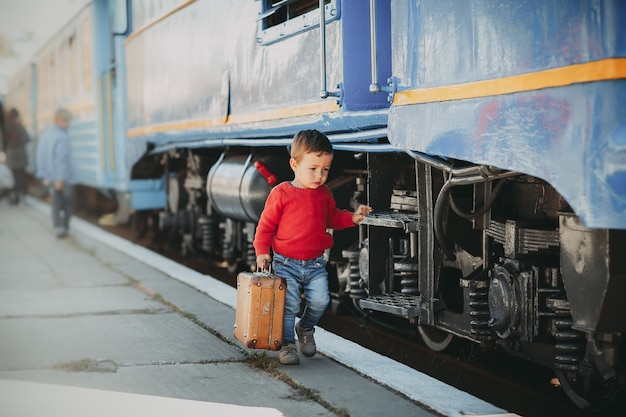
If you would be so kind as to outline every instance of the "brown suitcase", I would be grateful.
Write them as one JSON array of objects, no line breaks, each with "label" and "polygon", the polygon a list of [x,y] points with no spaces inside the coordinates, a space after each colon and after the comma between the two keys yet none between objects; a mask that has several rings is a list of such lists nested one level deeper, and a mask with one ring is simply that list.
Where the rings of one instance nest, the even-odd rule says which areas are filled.
[{"label": "brown suitcase", "polygon": [[279,350],[282,346],[283,327],[285,300],[287,284],[285,279],[274,275],[269,272],[240,272],[237,277],[237,293],[236,316],[234,332],[234,337],[250,349],[258,349]]}]

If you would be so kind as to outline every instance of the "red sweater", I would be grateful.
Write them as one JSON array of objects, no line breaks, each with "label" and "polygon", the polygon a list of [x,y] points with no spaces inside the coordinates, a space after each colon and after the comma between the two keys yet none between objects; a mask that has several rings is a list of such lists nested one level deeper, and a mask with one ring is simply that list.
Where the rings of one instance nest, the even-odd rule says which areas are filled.
[{"label": "red sweater", "polygon": [[328,233],[327,229],[344,229],[355,225],[352,220],[353,212],[337,209],[335,201],[328,187],[324,185],[316,189],[299,188],[295,187],[289,182],[283,182],[272,189],[269,195],[256,230],[254,245],[257,255],[270,254],[270,245],[277,253],[290,258],[304,260],[313,259],[322,255],[325,249],[330,248],[333,243],[332,235]]}]

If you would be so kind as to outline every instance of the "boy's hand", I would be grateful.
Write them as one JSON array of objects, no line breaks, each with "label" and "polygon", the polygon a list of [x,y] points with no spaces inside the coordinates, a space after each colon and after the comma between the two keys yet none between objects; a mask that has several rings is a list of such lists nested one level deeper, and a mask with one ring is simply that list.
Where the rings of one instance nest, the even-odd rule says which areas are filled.
[{"label": "boy's hand", "polygon": [[257,255],[257,268],[260,270],[266,270],[271,262],[271,256],[268,254]]},{"label": "boy's hand", "polygon": [[358,224],[366,217],[366,215],[373,211],[374,210],[370,207],[366,205],[360,205],[355,211],[352,217],[352,219],[353,223]]}]

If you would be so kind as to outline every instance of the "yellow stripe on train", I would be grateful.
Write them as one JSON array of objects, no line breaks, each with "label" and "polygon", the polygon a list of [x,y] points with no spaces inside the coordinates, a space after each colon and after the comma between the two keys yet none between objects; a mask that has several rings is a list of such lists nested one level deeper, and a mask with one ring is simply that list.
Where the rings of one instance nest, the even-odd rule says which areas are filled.
[{"label": "yellow stripe on train", "polygon": [[608,59],[546,70],[525,74],[453,85],[409,90],[398,92],[394,95],[393,106],[399,106],[436,102],[469,99],[493,96],[565,86],[579,83],[603,81],[626,78],[626,58],[613,58]]},{"label": "yellow stripe on train", "polygon": [[203,119],[168,123],[134,128],[127,131],[127,137],[136,137],[156,133],[200,129],[218,126],[240,124],[284,119],[319,114],[334,112],[339,111],[339,106],[335,100],[294,107],[276,109],[246,114],[236,115],[232,115],[225,117]]}]

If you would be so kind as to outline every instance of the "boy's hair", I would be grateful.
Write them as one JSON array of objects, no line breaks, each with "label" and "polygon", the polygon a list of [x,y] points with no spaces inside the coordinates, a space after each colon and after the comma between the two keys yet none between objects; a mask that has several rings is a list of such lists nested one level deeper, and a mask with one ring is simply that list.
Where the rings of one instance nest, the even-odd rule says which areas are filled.
[{"label": "boy's hair", "polygon": [[291,157],[298,161],[306,153],[316,153],[317,155],[326,154],[333,154],[332,146],[326,135],[316,130],[303,130],[295,134],[292,143],[290,153]]}]

